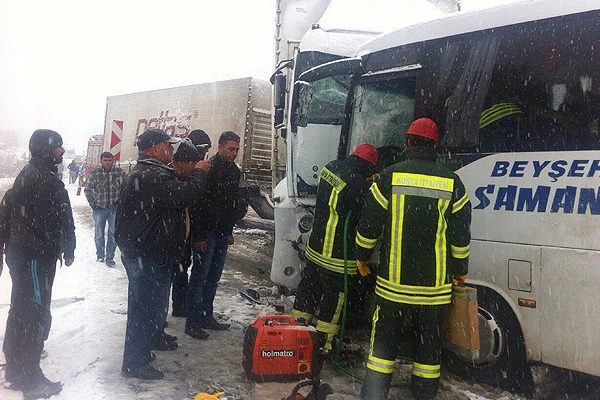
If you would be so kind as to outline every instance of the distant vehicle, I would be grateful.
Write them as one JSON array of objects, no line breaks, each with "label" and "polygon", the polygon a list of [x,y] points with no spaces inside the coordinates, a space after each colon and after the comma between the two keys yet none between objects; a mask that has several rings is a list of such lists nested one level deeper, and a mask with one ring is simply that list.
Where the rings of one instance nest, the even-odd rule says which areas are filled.
[{"label": "distant vehicle", "polygon": [[[556,1],[536,0],[470,13],[458,13],[384,34],[364,44],[353,58],[326,64],[300,76],[309,91],[322,81],[353,70],[342,126],[338,157],[344,159],[356,144],[366,142],[401,152],[404,142],[403,133],[414,118],[428,116],[440,126],[439,160],[456,170],[466,185],[473,207],[472,238],[468,284],[478,289],[481,349],[476,361],[459,359],[452,364],[460,370],[496,383],[525,387],[532,379],[529,363],[541,363],[600,377],[600,345],[597,325],[600,318],[600,266],[600,128],[600,53],[596,42],[600,36],[600,3],[589,0]],[[310,120],[312,100],[307,96],[299,120]]]},{"label": "distant vehicle", "polygon": [[64,159],[67,160],[71,160],[75,158],[76,154],[75,150],[73,147],[69,146],[63,146],[65,150],[65,154],[63,156]]},{"label": "distant vehicle", "polygon": [[100,155],[103,151],[103,134],[93,135],[88,141],[87,149],[84,162],[85,163],[83,177],[85,180],[93,170],[100,166]]}]

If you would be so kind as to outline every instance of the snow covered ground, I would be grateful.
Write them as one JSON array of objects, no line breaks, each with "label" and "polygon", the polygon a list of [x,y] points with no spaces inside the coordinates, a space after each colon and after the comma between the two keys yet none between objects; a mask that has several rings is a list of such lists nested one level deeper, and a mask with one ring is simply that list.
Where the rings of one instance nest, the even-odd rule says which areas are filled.
[{"label": "snow covered ground", "polygon": [[[76,185],[68,185],[76,224],[77,247],[75,263],[70,267],[58,268],[54,285],[52,309],[53,323],[51,332],[45,348],[48,354],[42,361],[42,368],[51,380],[60,380],[64,384],[62,393],[52,398],[65,399],[191,399],[199,392],[221,389],[227,391],[227,399],[266,400],[278,400],[289,395],[296,383],[253,383],[245,378],[241,364],[244,329],[260,315],[276,314],[273,304],[289,304],[289,300],[280,297],[266,279],[251,276],[232,267],[235,263],[228,259],[215,302],[216,315],[233,325],[227,332],[212,332],[208,340],[197,341],[183,333],[184,319],[169,316],[167,332],[178,336],[180,348],[172,352],[158,352],[153,365],[165,372],[165,380],[147,382],[125,378],[120,375],[127,306],[127,278],[120,260],[113,269],[95,261],[91,213],[83,194],[76,195]],[[503,391],[461,380],[453,375],[444,373],[438,400],[516,400],[520,397]],[[335,394],[327,398],[333,400],[358,399],[361,385],[358,380],[334,371],[326,365],[321,378],[333,387]],[[10,299],[10,277],[6,268],[0,279],[0,342],[3,338]],[[239,296],[239,288],[253,288],[260,292],[262,305],[252,303]],[[4,374],[0,370],[0,399],[6,400],[21,399],[23,394],[3,388]],[[409,391],[405,388],[392,388],[390,399],[410,399]],[[255,229],[248,232],[235,231],[241,235],[264,242],[264,232]],[[409,366],[401,365],[394,380],[406,380],[409,376]],[[240,254],[251,252],[240,239],[234,252]],[[4,365],[4,355],[0,352],[0,365]]]}]

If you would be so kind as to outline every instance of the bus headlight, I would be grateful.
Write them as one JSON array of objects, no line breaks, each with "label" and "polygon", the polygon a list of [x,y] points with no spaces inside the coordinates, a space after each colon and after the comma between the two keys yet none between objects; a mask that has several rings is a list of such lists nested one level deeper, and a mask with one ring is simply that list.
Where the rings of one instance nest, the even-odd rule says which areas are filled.
[{"label": "bus headlight", "polygon": [[314,220],[314,218],[312,214],[307,214],[300,218],[298,225],[298,228],[301,233],[305,233],[310,231],[312,228]]}]

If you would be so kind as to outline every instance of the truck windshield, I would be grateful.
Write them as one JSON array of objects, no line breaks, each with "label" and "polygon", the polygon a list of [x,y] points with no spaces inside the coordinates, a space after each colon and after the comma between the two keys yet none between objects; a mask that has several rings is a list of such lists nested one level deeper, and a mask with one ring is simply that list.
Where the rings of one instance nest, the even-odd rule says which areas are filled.
[{"label": "truck windshield", "polygon": [[341,125],[344,114],[344,108],[349,88],[350,76],[346,75],[343,76],[337,76],[326,78],[313,83],[313,89],[312,98],[308,109],[308,123]]},{"label": "truck windshield", "polygon": [[414,107],[415,77],[359,84],[354,91],[348,151],[352,151],[357,145],[364,142],[369,143],[377,147],[383,146],[404,147],[406,130],[412,121],[414,114]]},{"label": "truck windshield", "polygon": [[[326,78],[313,83],[312,97],[309,102],[306,110],[299,110],[298,92],[294,92],[292,103],[292,131],[296,133],[298,124],[299,118],[303,119],[303,124],[320,124],[341,125],[344,114],[344,107],[349,89],[350,75],[343,75]],[[311,51],[298,53],[296,64],[294,81],[297,81],[300,74],[315,66],[342,58],[341,56],[334,55]]]}]

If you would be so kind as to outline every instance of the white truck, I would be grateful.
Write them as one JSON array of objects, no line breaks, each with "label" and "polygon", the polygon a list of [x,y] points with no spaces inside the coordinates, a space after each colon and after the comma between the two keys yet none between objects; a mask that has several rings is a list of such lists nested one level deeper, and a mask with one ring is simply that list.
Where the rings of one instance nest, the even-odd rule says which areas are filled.
[{"label": "white truck", "polygon": [[257,185],[270,188],[271,182],[270,164],[272,151],[271,144],[271,115],[269,110],[271,105],[271,85],[266,81],[256,78],[248,77],[236,79],[112,96],[107,97],[103,151],[110,151],[118,162],[126,171],[134,164],[138,154],[136,144],[137,137],[147,129],[154,127],[162,129],[170,135],[184,139],[193,129],[202,129],[210,136],[212,143],[209,156],[216,152],[219,135],[225,130],[235,131],[241,137],[240,152],[237,162],[241,164],[242,176],[242,185]]},{"label": "white truck", "polygon": [[[350,71],[345,75],[324,79],[313,85],[310,119],[306,121],[299,121],[298,116],[304,113],[299,108],[299,100],[302,83],[298,81],[300,74],[325,63],[353,56],[358,47],[381,32],[422,19],[444,15],[441,10],[427,1],[386,0],[360,1],[348,0],[310,1],[278,0],[276,45],[277,67],[271,79],[274,86],[274,113],[273,156],[272,169],[275,173],[273,196],[275,207],[275,245],[270,278],[284,293],[298,286],[304,266],[304,251],[313,218],[318,173],[324,165],[338,156],[338,148],[347,94],[350,87]],[[456,11],[456,1],[436,2],[444,4],[445,11]]]}]

